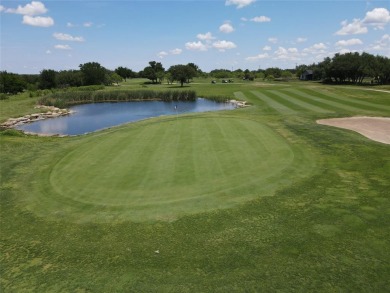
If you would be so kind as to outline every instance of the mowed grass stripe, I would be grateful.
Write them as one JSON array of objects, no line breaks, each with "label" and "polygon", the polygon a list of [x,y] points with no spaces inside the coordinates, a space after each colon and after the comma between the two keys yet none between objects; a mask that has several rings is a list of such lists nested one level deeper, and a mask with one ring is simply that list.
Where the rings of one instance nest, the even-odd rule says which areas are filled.
[{"label": "mowed grass stripe", "polygon": [[330,106],[336,111],[344,110],[350,112],[360,112],[361,110],[365,110],[365,108],[354,105],[351,105],[342,100],[339,99],[337,100],[328,95],[321,92],[309,91],[313,94],[308,94],[308,93],[301,90],[293,89],[285,89],[288,91],[310,100],[316,101],[320,103],[325,104]]},{"label": "mowed grass stripe", "polygon": [[234,95],[236,99],[241,100],[247,100],[247,98],[243,92],[234,92]]},{"label": "mowed grass stripe", "polygon": [[279,102],[262,92],[256,91],[251,91],[251,93],[264,102],[271,108],[272,108],[276,111],[281,114],[295,114],[298,112],[291,108]]},{"label": "mowed grass stripe", "polygon": [[291,103],[293,103],[302,108],[311,112],[323,113],[327,113],[334,112],[329,110],[322,107],[317,106],[311,103],[303,101],[298,98],[300,96],[296,95],[295,98],[292,94],[288,95],[276,90],[269,90],[268,92],[272,93],[285,100]]},{"label": "mowed grass stripe", "polygon": [[[51,167],[49,184],[44,180],[35,185],[35,200],[31,205],[31,209],[40,214],[56,217],[58,209],[64,215],[76,221],[86,221],[116,218],[140,221],[154,219],[172,219],[182,214],[201,212],[218,208],[225,208],[261,195],[270,195],[285,182],[291,182],[292,178],[306,176],[309,162],[299,159],[302,155],[282,137],[264,124],[251,120],[222,117],[212,117],[200,115],[192,118],[182,116],[177,119],[169,119],[151,123],[142,123],[112,131],[110,135],[92,136],[71,152],[67,154]],[[38,199],[43,196],[44,202]]]},{"label": "mowed grass stripe", "polygon": [[[345,92],[340,91],[340,94],[337,95],[333,92],[323,90],[325,89],[320,89],[320,92],[330,98],[332,98],[337,101],[340,101],[351,105],[360,106],[358,107],[363,106],[362,109],[390,110],[390,106],[388,105],[380,104],[356,98],[350,98],[351,92],[356,91],[361,91],[365,89],[350,89],[344,96],[343,93]],[[302,91],[307,92],[313,92],[313,90],[309,89],[302,89]],[[371,91],[372,95],[378,94],[374,91]],[[359,96],[357,93],[355,96]],[[389,93],[389,97],[390,99],[390,95]]]},{"label": "mowed grass stripe", "polygon": [[[129,191],[142,187],[145,187],[140,179],[136,174],[141,173],[147,176],[148,166],[151,164],[153,151],[158,147],[161,141],[161,137],[164,136],[165,129],[155,125],[152,127],[147,127],[136,129],[136,131],[132,132],[134,136],[123,136],[121,132],[119,136],[112,135],[112,139],[102,139],[92,144],[88,144],[88,147],[83,146],[78,149],[69,156],[67,156],[54,167],[50,177],[51,183],[55,190],[62,195],[84,203],[101,204],[109,204],[114,205],[125,202]],[[105,198],[106,194],[110,194],[110,198]],[[133,195],[132,200],[137,198]],[[112,194],[112,190],[117,191]],[[146,144],[140,144],[141,141]]]}]

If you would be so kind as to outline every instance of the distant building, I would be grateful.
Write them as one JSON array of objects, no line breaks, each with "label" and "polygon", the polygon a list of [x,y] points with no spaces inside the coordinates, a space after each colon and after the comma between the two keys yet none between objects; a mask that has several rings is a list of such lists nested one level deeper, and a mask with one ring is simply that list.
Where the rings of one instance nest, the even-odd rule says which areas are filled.
[{"label": "distant building", "polygon": [[301,80],[313,80],[313,70],[306,70],[301,74],[300,79]]}]

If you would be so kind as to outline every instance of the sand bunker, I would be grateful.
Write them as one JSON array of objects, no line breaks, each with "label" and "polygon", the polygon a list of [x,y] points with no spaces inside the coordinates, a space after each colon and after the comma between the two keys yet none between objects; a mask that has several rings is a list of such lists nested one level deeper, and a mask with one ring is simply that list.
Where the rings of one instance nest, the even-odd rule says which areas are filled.
[{"label": "sand bunker", "polygon": [[348,118],[338,118],[317,120],[318,124],[333,126],[337,127],[351,130],[355,131],[372,140],[387,144],[390,144],[390,118],[384,117],[350,117]]}]

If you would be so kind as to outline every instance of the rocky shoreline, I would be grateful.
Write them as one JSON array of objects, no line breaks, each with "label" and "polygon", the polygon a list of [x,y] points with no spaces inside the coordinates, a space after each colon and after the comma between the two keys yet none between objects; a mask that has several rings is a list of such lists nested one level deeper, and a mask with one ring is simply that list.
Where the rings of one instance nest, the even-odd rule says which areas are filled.
[{"label": "rocky shoreline", "polygon": [[25,115],[21,117],[15,118],[10,118],[5,122],[0,125],[1,127],[6,128],[10,128],[24,124],[30,123],[36,121],[68,115],[72,113],[72,111],[67,109],[62,109],[52,106],[48,106],[40,105],[35,107],[37,109],[43,109],[47,110],[46,112],[36,113]]},{"label": "rocky shoreline", "polygon": [[243,107],[247,107],[250,106],[245,103],[247,103],[246,101],[230,100],[228,101],[233,104],[237,107],[239,108]]}]

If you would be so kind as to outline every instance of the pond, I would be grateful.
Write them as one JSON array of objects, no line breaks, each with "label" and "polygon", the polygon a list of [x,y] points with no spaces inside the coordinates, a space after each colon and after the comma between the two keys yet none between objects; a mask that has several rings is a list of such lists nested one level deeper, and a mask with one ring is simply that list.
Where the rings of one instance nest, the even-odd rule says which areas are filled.
[{"label": "pond", "polygon": [[177,101],[173,102],[153,101],[125,102],[84,104],[70,107],[74,113],[70,115],[47,119],[21,125],[16,127],[17,129],[33,133],[49,135],[79,135],[126,123],[164,115],[176,115],[193,112],[201,112],[223,110],[230,110],[235,108],[234,103],[221,103],[201,98],[199,98],[195,101],[189,102]]}]

